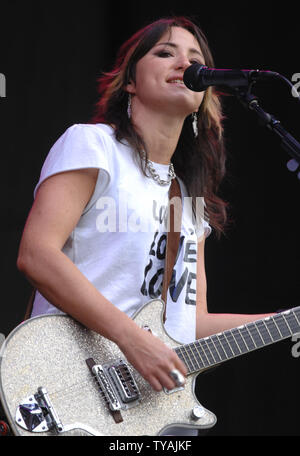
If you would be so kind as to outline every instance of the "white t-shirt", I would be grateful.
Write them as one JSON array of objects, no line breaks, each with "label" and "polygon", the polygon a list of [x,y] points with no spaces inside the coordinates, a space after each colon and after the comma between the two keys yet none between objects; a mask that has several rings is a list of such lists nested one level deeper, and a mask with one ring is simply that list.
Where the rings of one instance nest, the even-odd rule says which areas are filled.
[{"label": "white t-shirt", "polygon": [[[64,246],[63,251],[102,294],[121,310],[132,316],[149,300],[160,297],[163,274],[166,239],[165,218],[169,186],[161,186],[151,178],[145,176],[140,168],[134,152],[126,141],[118,142],[111,127],[104,124],[76,124],[67,129],[52,147],[45,161],[35,192],[45,179],[57,173],[84,168],[97,168],[99,172],[94,192],[79,221]],[[197,217],[197,224],[193,224],[190,200],[182,182],[180,181],[183,197],[183,210],[180,249],[173,272],[173,277],[168,292],[166,329],[170,336],[182,343],[195,341],[196,286],[196,269],[197,241],[203,236],[207,236],[211,230],[207,222],[201,217]],[[48,313],[61,312],[37,292],[34,303],[32,316]],[[161,178],[166,178],[169,165],[153,164]],[[203,198],[199,202],[199,213],[203,212]]]}]

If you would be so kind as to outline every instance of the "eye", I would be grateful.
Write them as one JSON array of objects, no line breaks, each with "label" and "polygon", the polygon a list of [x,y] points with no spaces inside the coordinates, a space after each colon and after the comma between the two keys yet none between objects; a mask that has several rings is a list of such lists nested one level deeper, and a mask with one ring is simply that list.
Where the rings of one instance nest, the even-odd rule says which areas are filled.
[{"label": "eye", "polygon": [[156,53],[157,56],[162,58],[166,58],[174,56],[168,51],[160,51]]},{"label": "eye", "polygon": [[195,63],[197,63],[201,65],[205,65],[204,62],[200,61],[196,59],[191,59],[190,61],[191,65]]}]

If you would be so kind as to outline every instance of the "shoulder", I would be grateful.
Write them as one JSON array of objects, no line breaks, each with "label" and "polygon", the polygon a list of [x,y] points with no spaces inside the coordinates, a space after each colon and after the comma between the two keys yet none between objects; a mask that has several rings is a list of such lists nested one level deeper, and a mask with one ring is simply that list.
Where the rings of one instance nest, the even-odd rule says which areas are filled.
[{"label": "shoulder", "polygon": [[74,124],[67,128],[64,132],[59,139],[69,139],[76,138],[76,140],[89,141],[97,140],[112,143],[116,142],[115,134],[114,133],[114,129],[110,126],[106,124],[102,124],[78,123],[79,124]]},{"label": "shoulder", "polygon": [[84,167],[101,167],[102,161],[110,155],[110,151],[115,147],[116,140],[113,128],[108,125],[102,124],[73,124],[64,131],[55,142],[51,148],[46,159],[45,164],[48,168],[53,166],[58,167],[71,166],[72,164]]},{"label": "shoulder", "polygon": [[38,184],[34,192],[36,195],[36,190],[45,179],[55,174],[69,171],[73,171],[91,168],[101,169],[109,173],[113,165],[113,157],[117,154],[111,153],[115,148],[114,144],[116,140],[114,136],[114,131],[110,126],[102,124],[74,124],[66,129],[62,135],[58,138],[51,148],[43,164]]}]

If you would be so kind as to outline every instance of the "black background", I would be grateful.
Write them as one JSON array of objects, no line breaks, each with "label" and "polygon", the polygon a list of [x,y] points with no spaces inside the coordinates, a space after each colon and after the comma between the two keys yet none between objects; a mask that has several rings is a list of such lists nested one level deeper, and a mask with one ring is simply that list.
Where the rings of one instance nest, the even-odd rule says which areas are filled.
[{"label": "black background", "polygon": [[[139,28],[156,19],[173,14],[190,16],[199,24],[208,37],[217,68],[256,68],[277,71],[289,79],[300,70],[297,10],[291,3],[284,8],[280,3],[250,2],[221,5],[211,2],[193,2],[189,7],[176,0],[157,3],[128,1],[115,3],[100,0],[81,2],[0,2],[1,40],[0,72],[6,76],[6,98],[0,98],[1,144],[1,263],[2,293],[0,321],[0,332],[7,335],[22,319],[31,288],[16,268],[17,251],[24,224],[32,203],[32,194],[43,162],[54,141],[72,124],[89,121],[93,112],[93,105],[97,99],[96,80],[101,73],[110,69],[119,46]],[[263,313],[299,305],[299,202],[300,180],[285,167],[289,157],[274,134],[260,125],[255,117],[241,106],[236,98],[226,97],[224,101],[226,140],[228,155],[228,177],[222,188],[223,196],[231,203],[231,215],[234,221],[226,236],[219,241],[212,235],[207,241],[206,258],[208,285],[208,303],[210,312]],[[207,435],[299,435],[298,411],[300,406],[298,390],[300,360],[291,355],[293,343],[290,339],[229,362],[200,376],[197,386],[200,402],[218,415],[218,423]],[[272,80],[269,84],[259,83],[253,91],[259,98],[261,106],[276,117],[290,133],[300,140],[299,123],[300,108],[287,85]]]}]

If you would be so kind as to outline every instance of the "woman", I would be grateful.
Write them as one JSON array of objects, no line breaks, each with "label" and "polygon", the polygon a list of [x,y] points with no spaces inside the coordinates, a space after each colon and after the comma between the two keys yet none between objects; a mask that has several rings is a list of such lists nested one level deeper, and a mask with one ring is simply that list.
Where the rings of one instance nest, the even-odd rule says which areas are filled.
[{"label": "woman", "polygon": [[[184,18],[161,19],[141,30],[125,43],[121,49],[113,71],[103,76],[100,81],[101,97],[92,123],[85,125],[73,125],[57,141],[47,157],[35,193],[35,201],[27,221],[20,247],[18,266],[37,289],[32,316],[59,311],[69,314],[89,328],[116,342],[131,363],[151,385],[154,390],[173,389],[176,385],[172,372],[186,376],[186,367],[173,351],[150,333],[138,327],[130,317],[148,300],[160,296],[165,254],[165,232],[163,222],[170,184],[176,172],[184,199],[180,245],[168,294],[166,329],[171,336],[181,342],[187,342],[255,320],[264,315],[209,314],[207,310],[204,253],[205,238],[213,227],[218,233],[222,232],[226,221],[225,204],[216,194],[224,173],[225,158],[222,137],[221,113],[219,99],[210,87],[204,92],[191,92],[183,83],[183,72],[194,62],[214,66],[205,36],[196,25]],[[197,203],[199,197],[205,198],[205,218],[198,217],[201,209]],[[188,203],[191,199],[196,222]]]}]

